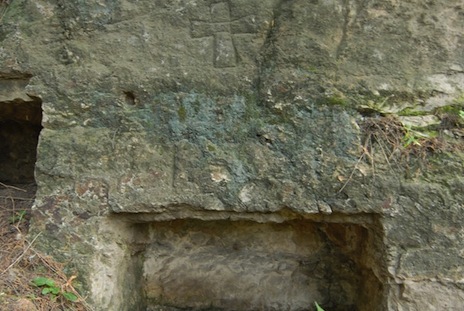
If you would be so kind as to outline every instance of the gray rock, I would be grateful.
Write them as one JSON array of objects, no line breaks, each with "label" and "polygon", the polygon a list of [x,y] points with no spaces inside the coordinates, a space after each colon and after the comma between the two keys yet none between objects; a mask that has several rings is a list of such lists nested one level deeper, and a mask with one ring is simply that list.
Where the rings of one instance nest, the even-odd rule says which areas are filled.
[{"label": "gray rock", "polygon": [[[414,1],[343,1],[339,0],[253,1],[44,1],[11,1],[0,21],[0,107],[10,109],[12,102],[41,104],[43,115],[36,111],[30,118],[42,120],[35,167],[31,163],[32,154],[17,147],[26,129],[9,141],[28,162],[27,175],[34,176],[38,186],[31,233],[43,232],[36,245],[78,271],[83,293],[96,310],[306,310],[316,301],[327,310],[407,310],[460,309],[463,300],[462,279],[463,168],[462,139],[454,134],[445,145],[431,144],[424,154],[405,153],[400,136],[393,145],[384,145],[362,124],[367,118],[373,122],[388,114],[392,118],[405,110],[422,120],[441,119],[436,131],[445,124],[437,109],[462,111],[464,52],[464,9],[460,0]],[[459,131],[462,120],[456,115],[453,130]],[[21,114],[8,116],[8,123]],[[7,177],[16,173],[3,170]]]}]

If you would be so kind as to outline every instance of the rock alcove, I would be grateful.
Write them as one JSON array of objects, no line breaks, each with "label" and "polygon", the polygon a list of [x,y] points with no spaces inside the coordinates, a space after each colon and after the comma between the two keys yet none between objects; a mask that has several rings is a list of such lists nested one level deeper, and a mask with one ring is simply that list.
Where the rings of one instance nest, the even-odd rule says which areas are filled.
[{"label": "rock alcove", "polygon": [[145,215],[117,215],[125,222],[129,219],[131,223],[126,237],[129,247],[120,257],[115,272],[129,271],[130,277],[124,277],[125,285],[119,287],[125,300],[120,307],[125,310],[312,310],[316,301],[328,310],[375,310],[383,305],[385,288],[384,267],[381,249],[382,233],[375,215],[365,215],[358,219],[352,215],[348,221],[344,216],[318,216],[314,219],[287,219],[281,222],[270,222],[243,220],[232,221],[222,219],[214,220],[180,219],[170,221],[136,222]]},{"label": "rock alcove", "polygon": [[24,184],[35,183],[34,174],[37,151],[38,139],[41,129],[42,113],[41,100],[37,97],[32,97],[24,93],[24,89],[27,85],[31,76],[22,74],[4,77],[0,77],[0,87],[1,85],[0,97],[0,181],[5,183]]}]

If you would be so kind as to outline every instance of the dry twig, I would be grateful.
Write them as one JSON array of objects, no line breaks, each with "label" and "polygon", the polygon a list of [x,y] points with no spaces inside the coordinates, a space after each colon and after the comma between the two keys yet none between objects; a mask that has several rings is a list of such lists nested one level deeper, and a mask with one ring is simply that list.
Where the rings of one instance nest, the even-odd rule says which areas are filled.
[{"label": "dry twig", "polygon": [[0,273],[0,275],[4,274],[5,273],[12,267],[18,263],[29,250],[32,246],[33,244],[40,235],[41,233],[40,231],[34,238],[31,243],[28,243],[28,245],[18,257],[4,270]]}]

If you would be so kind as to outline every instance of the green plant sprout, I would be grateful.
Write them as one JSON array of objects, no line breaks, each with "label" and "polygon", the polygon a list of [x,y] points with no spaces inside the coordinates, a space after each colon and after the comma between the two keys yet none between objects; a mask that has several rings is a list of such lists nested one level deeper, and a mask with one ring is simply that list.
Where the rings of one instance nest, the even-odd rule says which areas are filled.
[{"label": "green plant sprout", "polygon": [[73,293],[62,290],[55,282],[55,281],[49,278],[45,277],[37,277],[32,280],[32,283],[38,287],[42,287],[42,292],[41,290],[42,295],[49,295],[53,299],[60,295],[66,299],[67,300],[73,302],[77,301],[78,297],[74,294]]},{"label": "green plant sprout", "polygon": [[403,147],[407,147],[411,145],[421,146],[420,139],[434,137],[433,135],[422,132],[415,130],[412,129],[411,126],[404,126],[405,132],[404,136],[402,140],[403,142]]},{"label": "green plant sprout", "polygon": [[320,306],[317,302],[316,302],[315,301],[316,311],[326,311],[321,307]]},{"label": "green plant sprout", "polygon": [[10,224],[14,224],[19,223],[23,220],[25,215],[26,215],[26,211],[24,210],[20,210],[22,211],[15,212],[13,216],[11,216],[9,220],[10,220]]}]

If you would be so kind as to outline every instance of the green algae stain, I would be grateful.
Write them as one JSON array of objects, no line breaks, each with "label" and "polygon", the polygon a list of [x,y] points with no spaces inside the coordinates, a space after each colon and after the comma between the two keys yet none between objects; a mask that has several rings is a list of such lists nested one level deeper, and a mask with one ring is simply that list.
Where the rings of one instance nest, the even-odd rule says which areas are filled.
[{"label": "green algae stain", "polygon": [[418,110],[413,107],[406,107],[397,113],[398,116],[424,116],[430,114],[430,113],[426,111],[422,111]]},{"label": "green algae stain", "polygon": [[186,120],[187,114],[186,108],[182,105],[178,108],[178,109],[177,113],[180,121],[183,122]]},{"label": "green algae stain", "polygon": [[341,106],[343,107],[348,105],[348,103],[346,99],[340,96],[330,96],[332,97],[327,97],[322,100],[321,99],[321,103],[329,106]]}]

